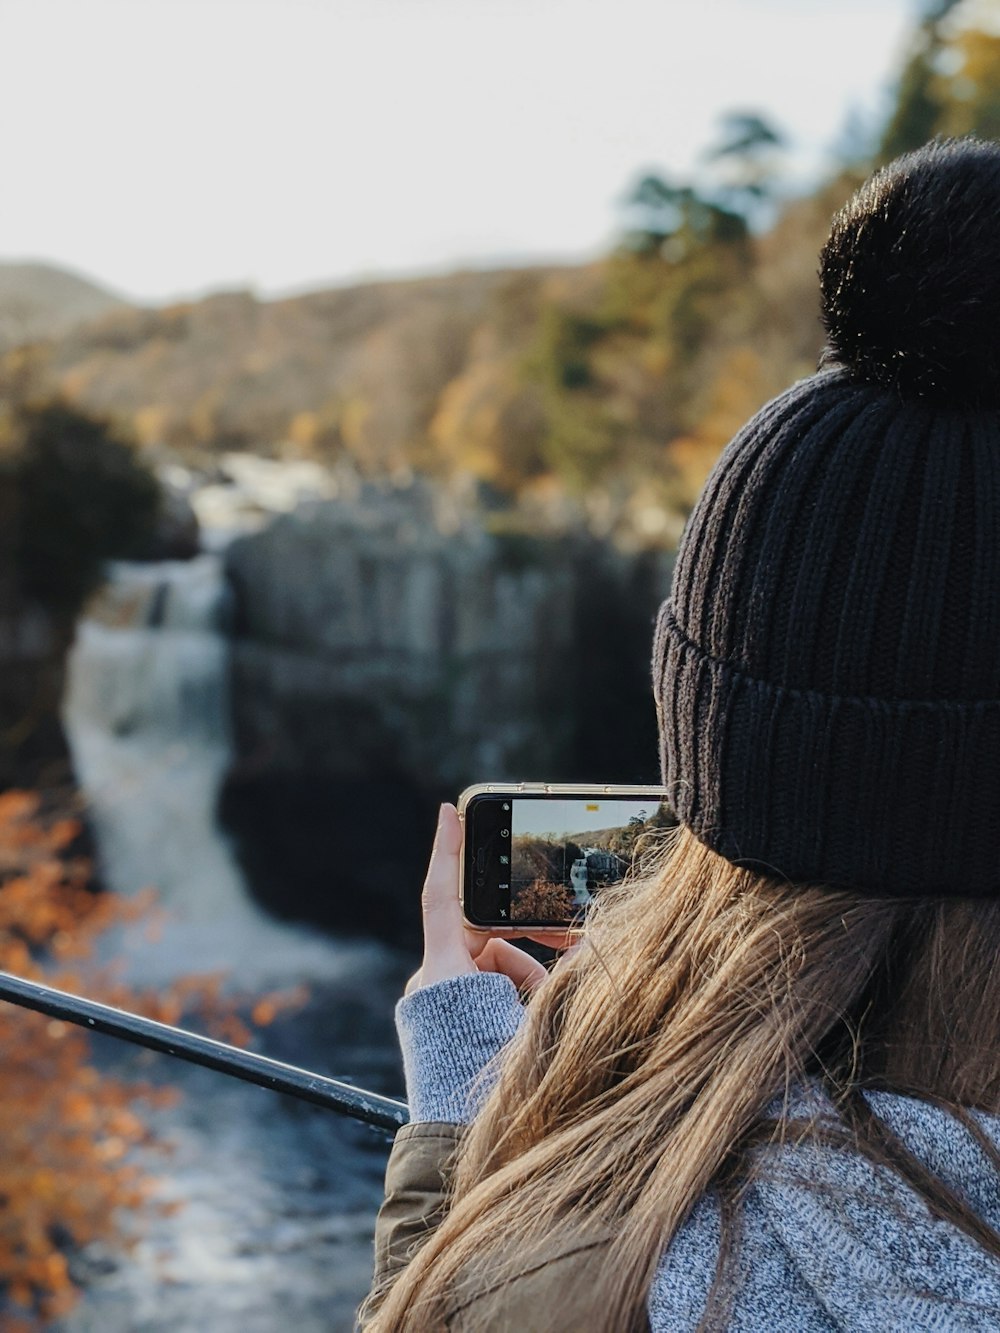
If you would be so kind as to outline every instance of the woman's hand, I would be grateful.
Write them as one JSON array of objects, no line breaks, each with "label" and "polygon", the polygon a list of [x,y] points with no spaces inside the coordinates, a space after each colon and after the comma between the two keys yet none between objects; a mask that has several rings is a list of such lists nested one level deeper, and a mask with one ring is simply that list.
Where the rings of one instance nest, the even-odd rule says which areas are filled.
[{"label": "woman's hand", "polygon": [[[435,840],[422,894],[424,949],[422,965],[407,983],[406,993],[448,978],[478,971],[490,971],[505,974],[521,989],[532,989],[546,979],[549,974],[544,966],[504,938],[468,929],[464,922],[461,906],[460,859],[463,831],[455,806],[446,804],[441,807]],[[562,933],[554,943],[556,948],[566,937]]]}]

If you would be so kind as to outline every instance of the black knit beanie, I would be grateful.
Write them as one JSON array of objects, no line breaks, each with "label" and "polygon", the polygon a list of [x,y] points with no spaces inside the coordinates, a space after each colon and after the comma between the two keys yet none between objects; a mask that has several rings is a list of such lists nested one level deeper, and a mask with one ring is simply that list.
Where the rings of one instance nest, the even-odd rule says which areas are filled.
[{"label": "black knit beanie", "polygon": [[653,660],[663,774],[676,814],[703,841],[730,861],[793,880],[856,888],[875,896],[941,895],[1000,896],[1000,145],[967,139],[935,142],[877,172],[837,216],[822,255],[823,317],[829,340],[821,370],[765,406],[727,446],[710,476],[682,536],[671,593],[658,618]]}]

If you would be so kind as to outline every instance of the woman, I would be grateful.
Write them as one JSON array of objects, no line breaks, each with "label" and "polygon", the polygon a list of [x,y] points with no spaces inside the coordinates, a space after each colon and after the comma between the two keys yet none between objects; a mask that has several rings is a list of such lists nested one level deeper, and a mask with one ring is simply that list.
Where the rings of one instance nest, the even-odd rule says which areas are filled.
[{"label": "woman", "polygon": [[396,1139],[376,1241],[376,1283],[361,1315],[365,1329],[658,1330],[995,1330],[1000,1328],[1000,314],[1000,145],[964,140],[934,143],[878,172],[836,218],[821,261],[828,348],[821,370],[760,410],[723,452],[685,529],[671,593],[658,618],[653,665],[664,775],[680,825],[652,874],[599,896],[582,941],[547,974],[508,942],[465,933],[457,907],[457,815],[444,808],[425,889],[425,958],[397,1012],[414,1121]]}]

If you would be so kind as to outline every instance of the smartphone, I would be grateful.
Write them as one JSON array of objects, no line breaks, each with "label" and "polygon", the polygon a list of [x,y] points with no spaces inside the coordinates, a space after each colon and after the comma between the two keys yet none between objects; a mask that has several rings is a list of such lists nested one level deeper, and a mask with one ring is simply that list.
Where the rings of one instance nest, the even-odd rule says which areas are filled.
[{"label": "smartphone", "polygon": [[461,881],[465,922],[474,929],[503,932],[577,929],[603,887],[621,881],[632,868],[636,855],[649,847],[649,832],[677,824],[661,787],[648,786],[525,783],[474,785],[461,793],[457,808],[464,825]]}]

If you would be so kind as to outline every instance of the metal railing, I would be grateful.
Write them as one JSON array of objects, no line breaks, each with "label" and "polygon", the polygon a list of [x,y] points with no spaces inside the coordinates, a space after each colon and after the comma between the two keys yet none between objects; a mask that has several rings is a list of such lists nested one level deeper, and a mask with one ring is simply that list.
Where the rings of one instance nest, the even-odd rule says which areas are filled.
[{"label": "metal railing", "polygon": [[0,971],[0,998],[16,1005],[200,1065],[277,1092],[281,1092],[382,1129],[393,1131],[408,1122],[408,1109],[405,1103],[182,1029]]}]

